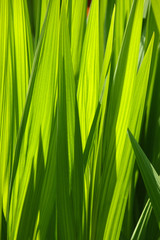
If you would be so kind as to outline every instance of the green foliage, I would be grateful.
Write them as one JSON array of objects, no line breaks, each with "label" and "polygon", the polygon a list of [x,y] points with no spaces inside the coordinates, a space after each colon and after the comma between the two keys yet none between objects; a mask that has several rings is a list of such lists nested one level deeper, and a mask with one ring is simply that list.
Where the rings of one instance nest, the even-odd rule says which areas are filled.
[{"label": "green foliage", "polygon": [[[0,0],[0,7],[0,155],[0,239],[43,239],[92,240],[103,239],[107,240],[124,239],[152,239],[152,231],[148,231],[154,224],[156,231],[154,238],[158,239],[160,235],[158,231],[160,217],[159,200],[160,187],[158,162],[160,147],[159,101],[160,97],[159,68],[159,43],[160,21],[158,10],[160,6],[158,1],[142,0],[116,0],[110,1],[92,0],[88,17],[87,13],[87,1],[77,0],[39,0],[35,1],[27,0]],[[143,187],[144,195],[141,199],[138,194],[140,175],[136,165],[133,149],[136,155],[136,160],[147,190],[147,194]],[[152,164],[146,157],[137,142],[140,142],[153,161]],[[151,216],[152,207],[157,221]],[[151,199],[146,203],[147,195]]]}]

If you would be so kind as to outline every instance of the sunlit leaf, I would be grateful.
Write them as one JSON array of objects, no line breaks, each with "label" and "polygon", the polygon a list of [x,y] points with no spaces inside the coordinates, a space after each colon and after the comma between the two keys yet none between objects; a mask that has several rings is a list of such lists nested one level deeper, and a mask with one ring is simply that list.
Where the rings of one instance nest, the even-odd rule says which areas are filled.
[{"label": "sunlit leaf", "polygon": [[159,31],[160,33],[160,14],[159,16],[160,8],[160,2],[157,0],[151,0],[152,5],[155,17]]}]

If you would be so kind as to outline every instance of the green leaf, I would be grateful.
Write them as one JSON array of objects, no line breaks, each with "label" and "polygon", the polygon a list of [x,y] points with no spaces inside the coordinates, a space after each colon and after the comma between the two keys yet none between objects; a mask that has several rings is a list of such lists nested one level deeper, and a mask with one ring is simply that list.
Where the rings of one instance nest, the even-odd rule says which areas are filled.
[{"label": "green leaf", "polygon": [[[9,238],[16,238],[17,235],[24,202],[31,173],[32,165],[37,166],[37,160],[36,155],[38,151],[39,141],[39,135],[41,130],[44,154],[44,165],[46,166],[49,143],[52,121],[52,119],[56,109],[57,91],[57,78],[58,56],[58,49],[57,49],[59,37],[59,0],[55,1],[50,1],[48,12],[42,31],[37,48],[34,61],[26,102],[22,119],[21,125],[18,136],[14,159],[13,175],[11,181],[11,195],[8,230]],[[34,170],[36,173],[36,168]]]},{"label": "green leaf", "polygon": [[53,234],[55,238],[56,234],[56,228],[55,230],[56,224],[56,215],[55,211],[56,199],[56,165],[57,145],[57,109],[55,115],[53,115],[52,124],[51,128],[49,145],[47,158],[47,162],[45,171],[45,175],[44,179],[40,198],[39,203],[39,209],[40,215],[39,222],[37,228],[34,233],[35,234],[35,238],[40,235],[41,239],[46,239],[48,234]]},{"label": "green leaf", "polygon": [[[11,51],[9,47],[11,45],[10,36],[11,35],[9,30],[10,14],[9,15],[10,9],[8,1],[0,1],[0,26],[1,30],[0,37],[0,56],[1,54],[0,61],[0,101],[0,163],[1,167],[0,180],[0,220],[2,215],[2,211],[4,211],[5,218],[7,214],[8,188],[11,168],[11,158],[10,154],[12,151],[12,139],[10,135],[12,131],[13,121],[13,116],[12,112],[13,108],[12,99],[12,80],[13,82],[12,72]],[[8,95],[7,93],[8,90]]]},{"label": "green leaf", "polygon": [[[107,79],[107,74],[109,69],[110,63],[111,65],[111,60],[113,49],[112,50],[113,44],[114,28],[115,16],[115,12],[116,8],[114,5],[110,27],[107,42],[105,52],[104,59],[103,61],[101,75],[100,80],[100,84],[99,91],[100,101],[102,102],[102,95],[104,94],[104,90],[106,87],[107,95],[108,97],[109,80],[105,84],[106,77]],[[106,106],[106,101],[103,100],[105,102],[104,106]]]},{"label": "green leaf", "polygon": [[[119,146],[123,147],[123,151],[119,150],[118,146],[116,146],[116,159],[117,161],[122,153],[120,166],[117,165],[116,169],[117,173],[117,179],[112,200],[110,208],[106,225],[105,233],[108,237],[112,236],[113,239],[118,238],[118,235],[120,232],[124,212],[127,199],[128,192],[134,165],[133,156],[129,141],[125,132],[127,132],[127,126],[129,126],[133,130],[135,134],[137,139],[139,138],[142,120],[147,89],[149,75],[154,39],[154,34],[146,53],[136,78],[135,78],[130,106],[130,110],[131,110],[128,122],[125,126],[123,118],[123,126],[125,130],[124,135],[124,146],[122,145],[123,139],[118,141]],[[122,135],[122,131],[119,126],[118,128]],[[114,226],[112,225],[114,221]]]},{"label": "green leaf", "polygon": [[118,58],[120,51],[123,39],[125,31],[129,16],[133,0],[127,0],[121,1],[117,0],[115,1],[116,7],[116,11],[115,24],[115,28],[114,51],[114,59],[116,65]]},{"label": "green leaf", "polygon": [[[0,50],[2,55],[2,61],[5,63],[0,63],[2,70],[0,73],[1,77],[0,90],[0,94],[2,98],[0,100],[0,123],[1,127],[0,134],[0,145],[3,144],[3,146],[0,146],[0,154],[3,161],[2,168],[3,176],[2,174],[3,198],[3,208],[5,217],[7,216],[8,198],[9,187],[10,181],[10,176],[12,171],[13,163],[13,154],[16,142],[16,138],[25,102],[26,95],[27,91],[33,57],[33,50],[31,32],[29,19],[27,6],[26,2],[20,1],[14,1],[12,4],[8,1],[3,2],[1,8],[4,13],[0,15],[6,24],[2,27],[3,31],[1,37],[1,45],[4,50]],[[18,5],[18,7],[14,7]]]},{"label": "green leaf", "polygon": [[104,1],[100,1],[99,12],[100,10],[99,19],[99,35],[100,51],[99,53],[100,57],[99,55],[100,63],[100,71],[102,66],[104,56],[105,46],[105,34],[106,30],[105,27],[106,29],[105,23],[106,17],[107,13],[106,15],[106,10],[108,6],[108,0],[102,0]]},{"label": "green leaf", "polygon": [[157,11],[159,3],[153,0],[125,0],[121,1],[95,0],[91,1],[89,17],[86,15],[87,1],[75,0],[1,0],[0,6],[0,139],[0,239],[67,239],[88,240],[105,239],[109,240],[122,239],[129,239],[133,231],[133,226],[144,208],[144,211],[132,236],[133,240],[139,238],[158,238],[158,225],[153,214],[149,218],[151,210],[151,204],[144,205],[146,198],[145,193],[140,199],[138,193],[139,173],[137,167],[133,176],[135,158],[127,132],[129,128],[138,142],[140,136],[145,152],[153,162],[153,166],[139,160],[146,184],[153,207],[159,223],[159,169],[160,123],[159,118],[160,112],[158,103],[160,98],[159,89],[160,85],[159,76],[159,36]]},{"label": "green leaf", "polygon": [[160,208],[159,204],[160,198],[160,179],[156,171],[145,154],[144,153],[140,146],[138,144],[129,129],[128,131],[129,137],[134,151],[136,156],[137,163],[138,165],[144,181],[146,189],[152,204],[154,212],[157,218],[158,224],[160,223]]},{"label": "green leaf", "polygon": [[137,224],[131,237],[131,240],[140,240],[144,233],[147,227],[147,224],[151,214],[152,210],[152,208],[150,200],[148,200],[139,219]]},{"label": "green leaf", "polygon": [[101,76],[100,80],[99,97],[99,101],[94,118],[84,151],[83,158],[86,170],[85,175],[86,179],[90,179],[88,184],[88,188],[86,191],[86,199],[88,194],[89,198],[88,205],[88,212],[90,212],[85,214],[90,216],[88,216],[88,222],[89,220],[88,226],[90,223],[90,233],[91,235],[92,227],[92,221],[93,208],[94,198],[96,194],[96,189],[98,188],[98,184],[100,179],[100,175],[96,175],[97,169],[98,168],[99,170],[100,166],[100,161],[98,153],[100,149],[103,136],[103,129],[104,125],[106,108],[107,108],[108,93],[110,78],[110,69],[112,52],[113,40],[114,25],[115,13],[115,9],[114,7],[113,11],[110,28],[109,31],[108,38],[105,51],[105,54],[103,62]]},{"label": "green leaf", "polygon": [[85,1],[77,0],[73,0],[72,3],[72,16],[71,23],[72,21],[71,30],[71,47],[72,59],[74,74],[77,80],[79,73],[80,66],[81,60],[82,49],[84,38],[85,29],[86,25],[86,12],[87,2]]},{"label": "green leaf", "polygon": [[[136,85],[136,76],[138,61],[139,47],[142,23],[143,3],[140,1],[134,1],[125,33],[117,65],[112,83],[109,88],[109,97],[108,108],[106,111],[104,130],[104,136],[102,145],[101,162],[101,178],[95,200],[95,204],[93,214],[93,239],[99,238],[114,239],[119,236],[124,213],[128,190],[128,185],[130,181],[130,172],[133,170],[131,165],[128,170],[127,166],[130,156],[129,152],[125,153],[126,145],[126,133],[129,122],[132,115],[132,102],[134,102],[134,89]],[[125,200],[122,201],[117,210],[115,209],[120,198],[120,192],[124,196]],[[118,210],[117,219],[114,225],[112,216],[115,215]],[[116,181],[118,176],[120,179],[120,171],[122,174],[121,180]],[[135,117],[135,127],[137,119],[137,114]],[[96,224],[101,220],[101,226]],[[126,178],[123,177],[127,174]],[[119,184],[119,190],[117,191]]]},{"label": "green leaf", "polygon": [[81,64],[80,71],[78,86],[77,94],[80,124],[82,140],[82,146],[83,150],[84,150],[91,126],[95,113],[98,104],[99,86],[99,0],[93,0],[91,6],[85,37],[83,45]]},{"label": "green leaf", "polygon": [[159,33],[154,16],[153,9],[150,7],[148,14],[147,25],[147,29],[145,45],[147,46],[154,31],[155,35],[155,38],[153,50],[151,66],[148,89],[146,107],[145,126],[144,135],[142,136],[143,146],[145,152],[149,158],[152,158],[152,163],[157,165],[156,166],[158,167],[158,161],[159,146],[160,148],[159,141],[159,126],[158,122],[159,114],[159,107],[156,102],[158,102],[160,97],[159,90],[159,68],[157,67],[159,64]]},{"label": "green leaf", "polygon": [[160,11],[160,1],[158,0],[151,0],[152,6],[154,13],[154,14],[156,21],[159,31],[160,34],[160,13],[159,15]]},{"label": "green leaf", "polygon": [[[43,147],[42,143],[41,134],[40,132],[39,143],[39,145],[37,157],[37,162],[36,171],[34,171],[34,167],[32,163],[32,165],[30,177],[26,194],[22,210],[22,212],[18,229],[17,239],[33,239],[34,230],[38,216],[39,205],[39,201],[41,193],[45,174],[44,163]],[[26,226],[25,228],[23,227]]]},{"label": "green leaf", "polygon": [[71,193],[71,187],[72,173],[74,161],[74,147],[75,125],[75,86],[70,48],[69,32],[67,24],[67,20],[65,0],[62,4],[61,15],[60,38],[59,62],[59,66],[58,97],[58,127],[57,150],[57,168],[56,172],[57,176],[57,200],[56,204],[57,208],[57,225],[58,223],[57,235],[58,239],[75,239],[75,231],[76,231],[75,227],[74,216],[70,199]]},{"label": "green leaf", "polygon": [[[15,46],[14,55],[16,63],[15,67],[16,75],[16,85],[17,91],[18,117],[17,122],[18,120],[18,127],[21,120],[22,115],[24,106],[25,105],[26,95],[28,88],[28,84],[31,72],[31,69],[33,57],[33,45],[32,41],[30,25],[28,11],[27,7],[27,3],[24,1],[18,0],[13,2],[13,7],[12,5],[13,11],[13,17],[12,22],[13,20],[14,36],[14,48]],[[18,8],[17,6],[18,3]],[[26,42],[25,44],[23,43]]]}]

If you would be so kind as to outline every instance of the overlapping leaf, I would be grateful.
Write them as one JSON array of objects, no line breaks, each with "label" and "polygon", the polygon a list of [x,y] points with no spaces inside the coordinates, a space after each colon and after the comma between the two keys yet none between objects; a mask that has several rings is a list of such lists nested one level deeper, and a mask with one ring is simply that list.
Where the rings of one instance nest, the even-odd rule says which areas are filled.
[{"label": "overlapping leaf", "polygon": [[152,204],[152,205],[159,224],[160,218],[160,210],[159,206],[160,190],[160,180],[158,175],[156,171],[152,165],[149,160],[146,156],[141,148],[138,144],[129,130],[128,131],[129,137],[134,151],[136,155],[137,162],[141,172],[146,188]]},{"label": "overlapping leaf", "polygon": [[[117,67],[115,74],[111,91],[109,107],[107,114],[105,129],[105,139],[103,150],[104,148],[104,158],[102,164],[103,168],[101,184],[101,192],[99,189],[99,211],[98,209],[98,204],[95,211],[94,219],[99,218],[99,221],[103,219],[103,223],[106,227],[105,238],[116,238],[120,232],[123,217],[123,213],[127,194],[127,190],[130,179],[130,175],[132,171],[132,166],[127,165],[133,161],[128,162],[130,158],[130,151],[132,150],[127,148],[126,135],[127,127],[130,123],[130,119],[134,110],[132,106],[136,98],[134,95],[135,87],[137,84],[136,74],[138,61],[138,55],[142,21],[143,5],[141,1],[135,1],[132,10],[125,35]],[[103,235],[103,226],[102,224],[97,230],[96,237]],[[114,221],[115,228],[120,230],[113,230],[113,224],[110,216],[116,216],[117,222]],[[135,115],[133,127],[135,128],[137,124],[138,112]],[[134,46],[134,53],[130,46]],[[113,201],[119,201],[119,205]],[[108,220],[106,224],[105,215]],[[141,87],[143,88],[144,78]],[[147,83],[144,88],[147,89]],[[126,197],[124,202],[124,200],[122,196]],[[122,202],[122,206],[120,203],[120,198]],[[112,115],[115,118],[111,119]],[[128,177],[124,178],[126,174]],[[118,99],[121,99],[120,103]],[[113,199],[115,194],[115,200]],[[113,213],[115,210],[115,215]],[[95,225],[96,227],[96,220]]]},{"label": "overlapping leaf", "polygon": [[77,79],[78,78],[81,60],[81,56],[83,43],[85,30],[86,24],[86,8],[87,6],[86,1],[77,0],[73,0],[75,1],[72,1],[72,16],[71,21],[72,19],[71,32],[71,46],[72,58],[74,74],[75,75]]},{"label": "overlapping leaf", "polygon": [[49,7],[44,26],[43,25],[42,33],[38,45],[33,65],[29,88],[25,106],[16,146],[12,179],[11,186],[11,196],[9,220],[9,238],[16,238],[20,222],[21,215],[23,211],[24,203],[31,173],[32,166],[34,166],[34,176],[36,176],[37,166],[37,158],[40,132],[41,130],[43,152],[44,156],[44,165],[46,165],[48,151],[49,139],[51,128],[52,117],[55,113],[57,94],[57,66],[58,53],[59,19],[59,1],[51,1]]},{"label": "overlapping leaf", "polygon": [[[153,12],[148,0],[104,1],[92,0],[89,17],[86,16],[87,1],[73,0],[35,0],[0,1],[0,55],[0,163],[1,167],[0,176],[0,228],[1,239],[87,239],[119,239],[120,234],[128,239],[133,231],[131,219],[134,205],[129,202],[127,210],[126,208],[130,184],[134,185],[133,193],[130,197],[134,196],[137,181],[132,178],[134,162],[134,157],[127,133],[129,127],[138,141],[140,135],[144,110],[147,106],[145,129],[143,137],[144,143],[149,146],[149,141],[145,138],[151,134],[150,128],[152,120],[156,126],[152,136],[155,145],[147,150],[153,158],[155,166],[158,158],[159,134],[159,127],[158,123],[159,111],[157,104],[159,97],[158,67],[159,61],[159,35],[156,25],[159,26],[158,7],[158,2],[152,1]],[[159,197],[159,177],[155,170],[142,153],[130,132],[129,133],[133,147],[138,157],[138,162],[154,209],[159,223],[158,201]],[[132,238],[138,238],[145,228],[151,207],[150,203],[144,210]],[[155,44],[154,44],[153,28],[155,32]],[[125,217],[125,222],[122,230],[122,224]],[[145,105],[146,95],[148,104]],[[140,206],[136,203],[136,209]],[[32,66],[33,52],[34,60]],[[117,6],[113,7],[115,2]]]},{"label": "overlapping leaf", "polygon": [[[73,218],[74,217],[70,200],[72,171],[74,162],[74,146],[75,124],[75,84],[73,74],[71,55],[70,51],[69,38],[69,33],[67,30],[67,25],[66,6],[64,1],[62,5],[61,14],[60,42],[59,59],[59,72],[58,93],[58,128],[57,151],[57,169],[56,173],[57,177],[57,202],[56,204],[57,208],[58,238],[63,239],[65,238],[70,239],[75,239],[75,230]],[[60,230],[63,229],[63,231]]]},{"label": "overlapping leaf", "polygon": [[131,237],[131,240],[140,240],[144,234],[144,233],[146,230],[148,221],[152,211],[152,208],[150,200],[148,200],[146,204],[140,217],[135,229]]},{"label": "overlapping leaf", "polygon": [[86,142],[91,126],[98,103],[99,85],[99,0],[93,0],[91,6],[85,37],[83,45],[82,56],[80,71],[78,86],[78,90],[77,94],[79,114],[81,131],[82,139],[82,143],[83,151],[85,146]]},{"label": "overlapping leaf", "polygon": [[[2,169],[3,201],[3,205],[4,215],[6,216],[7,212],[7,208],[9,187],[10,177],[12,169],[13,163],[13,150],[14,152],[16,138],[25,102],[26,95],[31,68],[33,55],[33,51],[31,33],[30,25],[27,6],[25,2],[19,0],[14,2],[6,1],[1,2],[1,7],[3,14],[1,14],[1,23],[3,23],[3,17],[5,20],[5,24],[2,28],[4,32],[1,35],[2,58],[1,73],[1,90],[0,117],[1,130],[0,137],[1,139],[0,144],[0,151],[1,159],[3,159]],[[3,143],[3,148],[1,145]]]}]

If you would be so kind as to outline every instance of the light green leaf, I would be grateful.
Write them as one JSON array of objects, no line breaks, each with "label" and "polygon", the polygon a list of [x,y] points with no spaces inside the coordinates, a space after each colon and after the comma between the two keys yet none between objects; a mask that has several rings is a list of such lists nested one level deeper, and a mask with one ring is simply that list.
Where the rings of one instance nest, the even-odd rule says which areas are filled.
[{"label": "light green leaf", "polygon": [[[18,228],[17,239],[33,239],[34,230],[38,215],[39,205],[39,201],[41,193],[43,183],[45,174],[44,163],[43,148],[42,143],[41,134],[40,132],[39,143],[37,158],[37,168],[35,173],[34,168],[34,166],[32,165],[30,177],[27,190],[25,197],[25,199],[23,204],[22,215],[21,213],[20,223]],[[26,226],[25,228],[23,227]]]},{"label": "light green leaf", "polygon": [[[119,144],[124,147],[122,151],[121,162],[119,166],[119,171],[117,168],[117,179],[112,200],[109,212],[106,226],[105,233],[108,238],[118,239],[120,232],[122,222],[126,204],[128,191],[133,169],[134,162],[133,156],[127,136],[125,133],[128,125],[133,130],[135,134],[137,139],[139,138],[142,120],[146,95],[151,61],[153,46],[154,38],[154,34],[148,48],[145,56],[136,78],[134,82],[132,96],[130,106],[131,111],[129,117],[128,122],[125,126],[123,121],[123,126],[125,130],[124,135],[124,141],[125,139],[124,146],[119,138]],[[119,159],[120,153],[118,146],[116,148],[116,159]],[[122,130],[120,130],[120,131],[122,135]],[[114,226],[112,225],[114,221]]]},{"label": "light green leaf", "polygon": [[71,30],[71,44],[72,60],[73,64],[74,76],[76,76],[76,81],[77,80],[79,73],[80,66],[81,60],[82,47],[83,45],[84,35],[86,24],[86,12],[87,2],[85,1],[77,0],[73,0],[72,3],[72,16],[71,23],[72,21]]},{"label": "light green leaf", "polygon": [[[120,171],[120,162],[123,161],[123,169],[124,173],[127,165],[128,156],[122,156],[125,142],[126,140],[126,133],[129,121],[132,102],[134,98],[133,95],[138,62],[138,56],[142,22],[143,4],[141,1],[134,1],[127,26],[122,45],[117,65],[112,83],[110,87],[108,107],[104,127],[104,135],[102,147],[101,171],[101,181],[100,181],[96,199],[95,208],[93,214],[93,239],[102,238],[110,239],[118,236],[120,229],[115,231],[110,221],[112,211],[110,207],[113,194],[115,190],[116,180],[117,176]],[[123,189],[123,194],[126,195],[125,184],[129,181],[126,177],[126,183],[119,182]],[[121,216],[121,220],[119,223],[121,226],[125,207],[122,213],[119,212],[117,216]],[[118,202],[118,194],[114,199]],[[101,226],[96,224],[101,220]],[[115,225],[118,228],[118,219]],[[122,127],[118,126],[122,122]],[[112,205],[116,206],[116,202]],[[106,229],[105,236],[104,234],[105,228]],[[108,216],[109,210],[110,214]]]},{"label": "light green leaf", "polygon": [[16,146],[14,161],[13,173],[11,185],[11,197],[9,217],[9,229],[8,227],[9,238],[14,239],[17,235],[25,197],[30,177],[32,165],[34,165],[34,171],[36,172],[37,160],[36,156],[38,152],[39,138],[40,130],[42,137],[42,143],[44,151],[44,165],[46,166],[50,133],[51,127],[52,117],[55,113],[57,94],[57,78],[58,54],[59,24],[59,0],[55,1],[51,1],[48,9],[48,13],[43,27],[41,36],[38,44],[33,66],[28,93],[25,106]]},{"label": "light green leaf", "polygon": [[82,146],[84,150],[87,139],[95,113],[98,104],[99,86],[99,0],[93,0],[91,6],[85,37],[83,47],[82,53],[82,57],[80,71],[77,94],[80,124],[82,140]]},{"label": "light green leaf", "polygon": [[114,54],[114,59],[116,65],[120,51],[123,39],[126,27],[127,22],[129,17],[130,12],[133,0],[126,0],[122,1],[116,0],[115,2],[117,11],[116,9],[115,26],[115,31]]},{"label": "light green leaf", "polygon": [[100,66],[100,72],[101,70],[102,65],[103,61],[105,48],[105,34],[108,29],[106,29],[105,23],[107,12],[106,14],[106,10],[108,6],[108,0],[102,0],[104,1],[99,1],[100,6],[99,7],[100,14],[99,15],[99,40],[100,48],[99,52]]},{"label": "light green leaf", "polygon": [[15,72],[16,70],[16,89],[17,93],[18,115],[18,126],[19,126],[21,119],[25,102],[27,90],[28,90],[28,84],[31,72],[32,61],[33,57],[33,48],[29,18],[27,6],[26,1],[18,0],[17,0],[13,2],[13,18],[14,38],[15,56],[14,54],[16,63],[15,68],[16,66]]},{"label": "light green leaf", "polygon": [[[2,217],[2,208],[6,218],[7,213],[8,187],[11,168],[11,159],[10,154],[12,151],[12,143],[11,145],[12,140],[10,137],[10,132],[12,132],[13,116],[12,112],[13,108],[12,99],[12,80],[13,82],[12,73],[12,68],[11,55],[10,44],[11,46],[10,37],[9,24],[10,20],[9,15],[10,9],[8,1],[0,1],[0,26],[1,30],[0,37],[0,56],[1,54],[0,61],[0,164],[1,168],[0,175],[0,214]],[[8,90],[8,95],[7,93]]]},{"label": "light green leaf", "polygon": [[0,89],[0,96],[2,97],[0,100],[0,123],[1,127],[0,134],[0,154],[3,161],[2,168],[3,176],[2,174],[3,198],[3,207],[5,218],[7,214],[8,197],[10,177],[13,165],[13,153],[15,146],[17,134],[25,102],[29,79],[30,75],[33,56],[33,50],[31,32],[29,19],[27,5],[25,1],[17,0],[11,4],[10,1],[2,1],[2,5],[1,8],[3,12],[0,16],[5,19],[5,24],[2,28],[4,32],[2,33],[1,38],[1,45],[4,50],[2,50],[3,62],[4,63],[0,64],[2,67]]},{"label": "light green leaf", "polygon": [[[107,77],[107,73],[109,69],[110,63],[111,65],[111,60],[113,49],[112,50],[113,43],[114,27],[115,15],[115,11],[116,9],[114,5],[110,27],[107,42],[105,52],[104,58],[102,66],[100,81],[100,85],[99,90],[100,101],[102,102],[102,95],[104,94],[104,89],[106,88],[107,96],[108,94],[109,82],[109,80],[108,80],[105,85],[105,81]],[[106,101],[103,100],[105,103],[104,105],[106,106]]]},{"label": "light green leaf", "polygon": [[[96,111],[90,132],[87,141],[86,146],[84,152],[83,159],[85,166],[88,165],[89,170],[88,173],[88,179],[90,179],[90,183],[87,194],[89,195],[89,202],[88,202],[90,217],[89,215],[90,229],[90,235],[92,231],[92,213],[93,209],[94,197],[96,198],[96,189],[98,188],[98,184],[100,180],[100,175],[96,175],[97,169],[98,168],[99,170],[100,166],[100,157],[98,154],[100,150],[101,146],[101,142],[103,137],[103,130],[105,118],[106,109],[107,107],[108,93],[110,78],[110,69],[112,52],[114,27],[115,12],[115,8],[114,7],[108,37],[106,46],[104,59],[103,62],[101,75],[100,82],[99,95],[100,101],[96,110]],[[87,164],[86,163],[86,159],[87,160]],[[91,178],[90,176],[91,173]]]},{"label": "light green leaf", "polygon": [[[36,47],[41,33],[45,18],[45,17],[47,13],[47,9],[49,4],[49,0],[37,0],[39,1],[34,1],[34,12],[36,16],[35,34],[35,41],[34,43],[35,47]],[[37,10],[38,8],[38,12]],[[37,15],[36,13],[37,11]]]},{"label": "light green leaf", "polygon": [[158,0],[151,0],[152,5],[154,13],[154,14],[156,21],[159,31],[160,34],[160,13],[159,15],[160,11],[160,1]]}]

